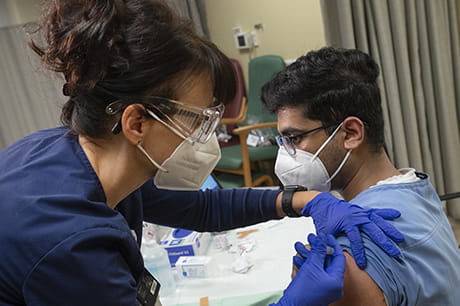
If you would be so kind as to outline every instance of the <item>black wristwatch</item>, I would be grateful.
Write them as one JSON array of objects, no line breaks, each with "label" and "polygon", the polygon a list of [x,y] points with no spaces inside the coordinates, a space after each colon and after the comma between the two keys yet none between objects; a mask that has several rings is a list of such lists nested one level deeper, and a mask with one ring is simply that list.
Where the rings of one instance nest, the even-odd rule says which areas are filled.
[{"label": "black wristwatch", "polygon": [[283,190],[284,190],[282,195],[281,202],[283,212],[289,217],[301,217],[302,215],[298,213],[293,209],[292,204],[292,200],[294,192],[299,191],[304,191],[309,189],[299,185],[286,185],[288,186],[284,186]]}]

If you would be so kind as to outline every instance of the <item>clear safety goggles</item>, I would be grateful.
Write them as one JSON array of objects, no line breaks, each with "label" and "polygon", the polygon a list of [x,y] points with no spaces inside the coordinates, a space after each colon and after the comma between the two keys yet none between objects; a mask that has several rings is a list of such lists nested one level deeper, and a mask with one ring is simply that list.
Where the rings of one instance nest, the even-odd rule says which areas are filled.
[{"label": "clear safety goggles", "polygon": [[[106,114],[113,115],[119,112],[129,105],[136,104],[140,104],[144,106],[148,115],[162,123],[180,137],[191,142],[195,142],[206,143],[211,137],[224,113],[224,106],[221,102],[218,105],[206,108],[192,105],[166,98],[154,96],[147,97],[135,97],[118,100],[110,104],[106,108]],[[111,130],[115,135],[121,131],[121,120],[120,119]]]}]

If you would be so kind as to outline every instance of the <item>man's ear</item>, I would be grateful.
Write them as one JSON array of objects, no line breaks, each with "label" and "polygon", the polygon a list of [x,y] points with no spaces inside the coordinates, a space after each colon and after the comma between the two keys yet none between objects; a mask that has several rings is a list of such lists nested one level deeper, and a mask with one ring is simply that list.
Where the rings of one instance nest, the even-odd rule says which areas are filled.
[{"label": "man's ear", "polygon": [[124,111],[121,118],[122,130],[124,135],[128,141],[135,145],[144,138],[146,132],[148,119],[145,115],[144,107],[136,104],[128,106]]},{"label": "man's ear", "polygon": [[355,149],[359,147],[364,141],[365,133],[365,128],[364,123],[357,117],[351,116],[346,118],[343,122],[342,128],[345,130],[346,134],[344,140],[344,147],[346,150]]}]

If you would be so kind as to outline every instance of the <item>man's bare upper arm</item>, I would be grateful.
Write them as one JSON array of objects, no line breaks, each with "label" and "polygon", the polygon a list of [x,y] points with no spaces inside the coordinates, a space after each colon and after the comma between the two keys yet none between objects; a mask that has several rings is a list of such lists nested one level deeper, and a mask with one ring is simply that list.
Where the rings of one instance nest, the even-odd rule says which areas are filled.
[{"label": "man's bare upper arm", "polygon": [[352,256],[346,252],[344,252],[346,259],[346,268],[344,282],[344,297],[340,300],[330,305],[338,306],[349,305],[357,306],[362,305],[385,306],[386,304],[383,292],[368,274],[365,270],[361,270],[356,264]]}]

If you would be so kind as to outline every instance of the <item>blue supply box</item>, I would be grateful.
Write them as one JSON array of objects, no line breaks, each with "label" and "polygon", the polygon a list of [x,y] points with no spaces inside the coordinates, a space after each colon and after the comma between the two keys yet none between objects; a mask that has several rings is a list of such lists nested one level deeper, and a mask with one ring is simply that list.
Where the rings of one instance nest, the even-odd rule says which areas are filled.
[{"label": "blue supply box", "polygon": [[176,262],[180,256],[191,256],[204,255],[206,252],[211,238],[210,233],[201,233],[199,232],[181,229],[173,229],[167,234],[163,237],[159,244],[167,250],[170,263],[172,267],[175,267]]}]

